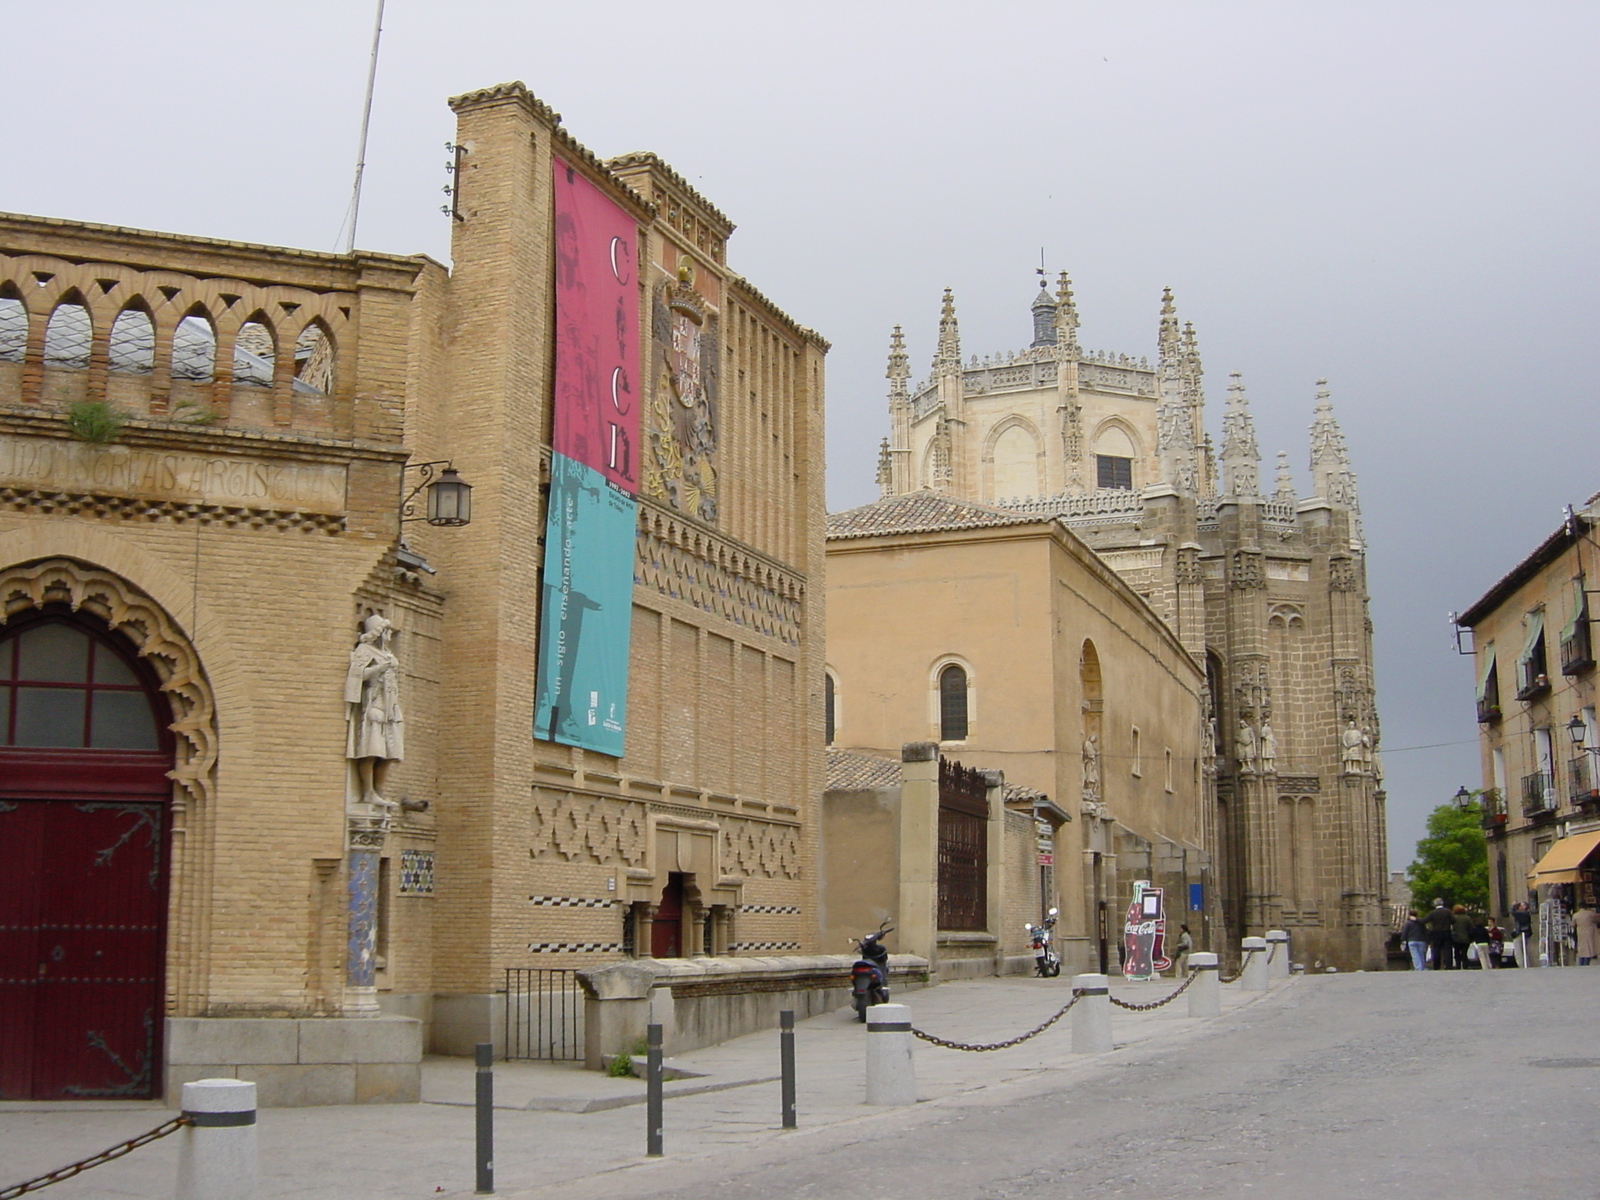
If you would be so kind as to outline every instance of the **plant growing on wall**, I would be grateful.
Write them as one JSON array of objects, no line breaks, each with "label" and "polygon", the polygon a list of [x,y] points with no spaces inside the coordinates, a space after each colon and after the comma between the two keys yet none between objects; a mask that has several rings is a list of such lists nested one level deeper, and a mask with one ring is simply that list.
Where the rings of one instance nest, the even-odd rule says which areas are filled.
[{"label": "plant growing on wall", "polygon": [[72,403],[67,407],[66,416],[69,428],[75,437],[88,442],[102,444],[113,442],[120,433],[125,423],[125,417],[113,406],[103,400],[80,400]]}]

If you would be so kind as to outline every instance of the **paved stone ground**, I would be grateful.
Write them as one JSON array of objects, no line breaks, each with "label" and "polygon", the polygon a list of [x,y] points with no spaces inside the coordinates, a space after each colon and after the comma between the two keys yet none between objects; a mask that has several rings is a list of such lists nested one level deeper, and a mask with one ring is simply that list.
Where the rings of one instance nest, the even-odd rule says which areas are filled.
[{"label": "paved stone ground", "polygon": [[[1600,1094],[1600,1038],[1593,1026],[1600,969],[1328,976],[1298,979],[1259,999],[1227,986],[1221,1019],[1190,1021],[1184,1000],[1151,1014],[1115,1013],[1118,1049],[1104,1056],[1071,1056],[1068,1020],[1023,1047],[983,1055],[917,1046],[920,1105],[881,1111],[861,1104],[863,1032],[841,1012],[800,1024],[800,1132],[778,1131],[778,1091],[775,1073],[776,1034],[764,1034],[680,1057],[677,1065],[704,1075],[671,1085],[675,1090],[717,1088],[668,1100],[665,1160],[644,1160],[641,1086],[546,1063],[497,1067],[497,1183],[502,1196],[582,1200],[649,1195],[663,1200],[852,1197],[868,1200],[1000,1200],[1074,1196],[1206,1197],[1246,1193],[1303,1200],[1385,1197],[1461,1200],[1559,1191],[1564,1198],[1600,1198],[1600,1154],[1592,1130]],[[407,1197],[471,1195],[471,1071],[453,1059],[429,1063],[424,1105],[263,1111],[260,1122],[264,1197]],[[0,1186],[157,1124],[161,1108],[0,1105]],[[1005,980],[966,981],[904,996],[919,1026],[955,1038],[988,1040],[1022,1031],[1065,1002],[1067,981]],[[170,1196],[177,1141],[171,1138],[44,1193],[52,1199]],[[1165,994],[1172,984],[1115,985],[1115,995],[1143,1001]]]}]

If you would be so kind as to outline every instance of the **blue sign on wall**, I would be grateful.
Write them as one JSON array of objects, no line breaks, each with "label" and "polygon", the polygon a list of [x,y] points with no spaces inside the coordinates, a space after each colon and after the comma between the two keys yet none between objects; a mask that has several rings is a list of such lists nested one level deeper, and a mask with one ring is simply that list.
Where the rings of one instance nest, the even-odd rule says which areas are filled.
[{"label": "blue sign on wall", "polygon": [[1188,907],[1190,911],[1200,912],[1204,909],[1203,894],[1203,883],[1190,883],[1188,887],[1189,896],[1188,901]]},{"label": "blue sign on wall", "polygon": [[600,472],[557,453],[552,456],[551,487],[548,501],[534,737],[621,757],[623,753],[631,629],[636,500],[610,484]]}]

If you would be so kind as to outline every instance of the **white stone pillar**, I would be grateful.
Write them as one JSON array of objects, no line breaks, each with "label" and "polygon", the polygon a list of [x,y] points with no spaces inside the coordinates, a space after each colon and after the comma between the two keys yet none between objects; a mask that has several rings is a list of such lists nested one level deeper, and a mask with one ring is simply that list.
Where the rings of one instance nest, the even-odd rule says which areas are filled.
[{"label": "white stone pillar", "polygon": [[1082,993],[1072,1011],[1072,1052],[1079,1054],[1093,1054],[1107,1052],[1113,1049],[1110,1000],[1107,975],[1099,974],[1081,974],[1073,978],[1073,988]]},{"label": "white stone pillar", "polygon": [[1217,1017],[1221,1015],[1220,978],[1218,956],[1210,952],[1192,952],[1189,958],[1190,971],[1195,977],[1188,990],[1189,1004],[1189,1016],[1194,1017]]},{"label": "white stone pillar", "polygon": [[256,1193],[258,1170],[256,1123],[256,1083],[235,1079],[206,1079],[182,1085],[182,1111],[193,1123],[181,1131],[176,1192],[176,1200],[252,1200]]},{"label": "white stone pillar", "polygon": [[1290,937],[1287,931],[1274,929],[1266,931],[1265,940],[1268,944],[1268,973],[1269,985],[1290,979]]},{"label": "white stone pillar", "polygon": [[1263,937],[1246,937],[1241,942],[1242,958],[1241,986],[1243,990],[1265,992],[1270,988],[1267,963],[1267,943]]},{"label": "white stone pillar", "polygon": [[916,1093],[910,1011],[906,1005],[890,1003],[871,1006],[867,1011],[866,1104],[877,1106],[900,1106],[916,1104]]}]

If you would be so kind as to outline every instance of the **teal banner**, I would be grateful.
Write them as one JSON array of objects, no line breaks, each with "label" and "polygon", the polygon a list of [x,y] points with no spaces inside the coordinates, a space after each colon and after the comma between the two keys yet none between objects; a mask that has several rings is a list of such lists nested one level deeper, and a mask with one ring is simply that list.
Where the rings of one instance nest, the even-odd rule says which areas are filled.
[{"label": "teal banner", "polygon": [[636,501],[610,484],[601,472],[556,452],[552,457],[551,488],[548,500],[534,737],[618,756],[623,754],[631,627]]}]

